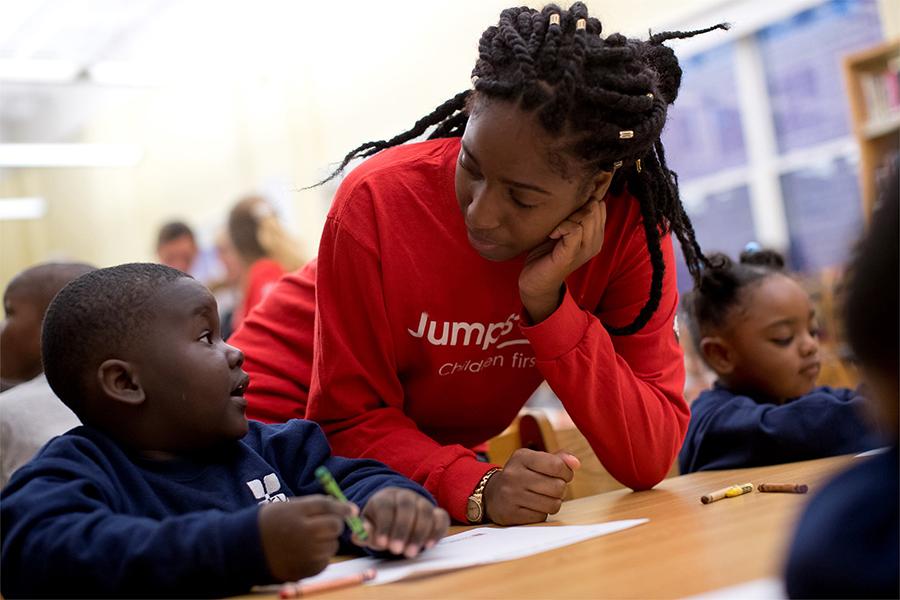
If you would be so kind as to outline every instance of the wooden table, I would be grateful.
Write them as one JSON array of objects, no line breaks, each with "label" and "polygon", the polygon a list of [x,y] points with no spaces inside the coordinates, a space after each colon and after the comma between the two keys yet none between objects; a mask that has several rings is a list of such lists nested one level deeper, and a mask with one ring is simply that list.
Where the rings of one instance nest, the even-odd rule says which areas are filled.
[{"label": "wooden table", "polygon": [[[644,598],[681,597],[757,579],[779,576],[798,512],[829,477],[855,460],[850,455],[811,461],[757,468],[697,473],[668,479],[652,490],[638,493],[619,490],[567,502],[547,524],[573,525],[637,518],[650,518],[650,522],[631,529],[523,559],[461,570],[441,575],[377,586],[356,587],[315,595],[320,599],[343,598],[395,599],[400,598]],[[704,505],[700,501],[701,495],[732,484],[767,482],[807,483],[810,487],[810,495],[753,493]],[[466,528],[454,527],[454,533]]]}]

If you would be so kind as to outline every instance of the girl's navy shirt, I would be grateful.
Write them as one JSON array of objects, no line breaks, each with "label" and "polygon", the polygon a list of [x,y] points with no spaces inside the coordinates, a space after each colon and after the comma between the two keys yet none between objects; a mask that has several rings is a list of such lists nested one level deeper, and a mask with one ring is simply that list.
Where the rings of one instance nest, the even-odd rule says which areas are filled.
[{"label": "girl's navy shirt", "polygon": [[820,387],[803,396],[780,404],[758,402],[751,397],[735,394],[717,382],[712,389],[704,391],[691,405],[691,417],[686,437],[678,457],[680,472],[684,474],[696,471],[754,467],[813,459],[868,450],[879,446],[877,438],[871,434],[864,419],[863,410],[866,400],[853,389]]}]

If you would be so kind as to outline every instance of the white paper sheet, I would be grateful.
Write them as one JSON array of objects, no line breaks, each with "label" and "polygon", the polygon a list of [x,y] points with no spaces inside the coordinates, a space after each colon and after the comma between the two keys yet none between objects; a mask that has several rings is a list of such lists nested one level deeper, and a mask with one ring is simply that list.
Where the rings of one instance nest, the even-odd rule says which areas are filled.
[{"label": "white paper sheet", "polygon": [[505,561],[536,554],[633,527],[648,521],[648,519],[632,519],[592,525],[495,528],[477,528],[444,538],[433,548],[412,559],[388,559],[360,558],[329,565],[320,575],[302,580],[306,583],[325,581],[375,568],[378,575],[366,585],[385,584],[403,579],[479,565]]},{"label": "white paper sheet", "polygon": [[688,597],[686,600],[776,600],[787,598],[782,580],[774,579],[760,579],[747,582]]},{"label": "white paper sheet", "polygon": [[889,451],[891,447],[882,447],[876,448],[871,450],[860,453],[854,456],[854,458],[861,458],[873,456],[883,454]]}]

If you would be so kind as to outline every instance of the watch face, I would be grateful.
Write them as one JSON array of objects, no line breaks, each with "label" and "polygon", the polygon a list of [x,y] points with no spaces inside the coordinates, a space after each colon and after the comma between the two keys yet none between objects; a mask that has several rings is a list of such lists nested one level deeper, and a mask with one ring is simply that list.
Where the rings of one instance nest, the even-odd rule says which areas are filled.
[{"label": "watch face", "polygon": [[471,522],[476,523],[482,521],[482,509],[481,505],[472,499],[469,499],[467,505],[467,519]]}]

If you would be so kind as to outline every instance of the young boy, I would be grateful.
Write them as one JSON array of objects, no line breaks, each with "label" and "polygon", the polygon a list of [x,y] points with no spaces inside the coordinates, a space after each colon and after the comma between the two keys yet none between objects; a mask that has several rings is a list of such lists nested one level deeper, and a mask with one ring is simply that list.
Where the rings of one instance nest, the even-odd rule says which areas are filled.
[{"label": "young boy", "polygon": [[781,271],[783,260],[776,252],[756,250],[744,252],[738,265],[723,255],[714,255],[687,301],[691,333],[703,359],[715,372],[718,378],[713,388],[704,392],[691,404],[691,420],[678,460],[681,474],[704,470],[740,468],[805,460],[866,450],[878,444],[867,428],[863,411],[866,401],[853,390],[814,386],[820,369],[816,317],[809,296],[798,283]]},{"label": "young boy", "polygon": [[220,338],[216,302],[207,289],[184,273],[162,265],[131,264],[90,272],[64,288],[48,308],[43,331],[43,358],[50,387],[86,424],[52,441],[12,478],[2,494],[2,593],[4,597],[144,595],[221,596],[247,592],[252,585],[297,579],[320,572],[349,537],[342,522],[357,509],[324,496],[313,471],[325,464],[352,502],[361,507],[370,548],[410,557],[438,542],[450,522],[424,489],[375,461],[334,458],[318,425],[300,419],[272,426],[246,421],[244,396],[249,380],[242,368],[243,354]]},{"label": "young boy", "polygon": [[872,216],[870,232],[862,241],[850,266],[844,311],[848,339],[861,364],[864,377],[873,390],[874,407],[884,430],[888,451],[872,457],[857,459],[858,463],[837,477],[812,498],[801,520],[790,552],[785,577],[789,597],[866,598],[870,597],[899,598],[900,594],[900,487],[898,452],[898,414],[900,347],[898,340],[900,305],[898,286],[900,243],[898,237],[900,182],[895,169],[890,184],[883,190],[882,201]]},{"label": "young boy", "polygon": [[94,269],[91,265],[80,263],[45,263],[28,268],[14,277],[7,287],[3,295],[5,318],[0,327],[0,385],[5,390],[0,395],[0,487],[4,486],[13,472],[31,459],[42,445],[52,438],[80,424],[75,414],[59,400],[48,385],[41,363],[41,323],[48,305],[59,290],[72,280]]}]

